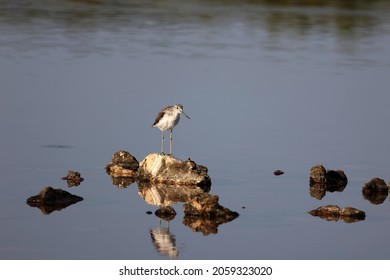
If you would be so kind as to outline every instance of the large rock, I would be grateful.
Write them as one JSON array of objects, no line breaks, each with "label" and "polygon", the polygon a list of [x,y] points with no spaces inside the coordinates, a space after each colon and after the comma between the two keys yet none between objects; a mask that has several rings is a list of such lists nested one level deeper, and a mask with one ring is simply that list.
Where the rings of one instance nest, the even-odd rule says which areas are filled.
[{"label": "large rock", "polygon": [[358,209],[352,207],[348,207],[341,209],[339,206],[335,205],[325,205],[327,206],[322,206],[308,212],[313,216],[317,216],[323,219],[330,221],[337,221],[340,219],[347,223],[350,223],[360,221],[365,219],[365,212]]},{"label": "large rock", "polygon": [[71,205],[78,202],[83,200],[83,198],[72,194],[68,192],[61,189],[54,189],[51,187],[44,187],[38,195],[32,196],[27,199],[27,204],[33,207],[38,207],[44,214],[48,214],[56,210],[58,211]]},{"label": "large rock", "polygon": [[190,160],[183,161],[171,156],[153,153],[155,154],[149,154],[140,164],[136,176],[137,180],[142,181],[147,181],[153,183],[159,183],[171,185],[191,185],[202,186],[206,189],[209,189],[211,185],[211,180],[207,173],[208,171],[206,167],[196,164],[194,161]]},{"label": "large rock", "polygon": [[121,150],[113,154],[112,159],[110,163],[106,165],[106,172],[110,175],[114,177],[134,177],[139,167],[139,163],[135,157],[128,152],[126,151]]}]

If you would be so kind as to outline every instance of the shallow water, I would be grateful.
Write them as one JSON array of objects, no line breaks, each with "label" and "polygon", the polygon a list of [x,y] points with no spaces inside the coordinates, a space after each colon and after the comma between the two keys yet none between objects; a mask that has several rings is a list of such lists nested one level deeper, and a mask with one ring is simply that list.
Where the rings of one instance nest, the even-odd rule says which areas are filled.
[{"label": "shallow water", "polygon": [[[389,119],[390,22],[388,16],[390,5],[385,1],[328,1],[302,1],[299,6],[287,1],[116,1],[112,4],[101,1],[0,1],[0,127],[1,131],[0,166],[1,212],[0,259],[364,259],[388,259],[390,246],[387,241],[390,224],[390,198],[377,206],[364,199],[361,193],[362,186],[375,176],[390,182],[388,147],[390,142]],[[145,212],[158,209],[146,203],[140,195],[136,184],[120,189],[113,185],[104,168],[115,151],[127,150],[140,161],[147,155],[160,150],[160,131],[151,127],[157,112],[165,106],[180,102],[191,119],[183,118],[174,130],[173,149],[175,157],[193,160],[208,167],[212,182],[211,193],[218,195],[220,204],[240,213],[239,218],[218,227],[217,233],[205,235],[183,225],[182,204],[173,205],[178,214],[169,224]],[[321,201],[309,195],[309,169],[319,162],[329,169],[343,169],[349,179],[345,192],[328,193]],[[27,198],[38,193],[45,186],[59,187],[84,198],[81,202],[47,215],[25,203]],[[366,220],[354,223],[331,222],[309,215],[308,211],[327,204],[355,207],[366,212]],[[69,170],[79,171],[85,179],[79,187],[68,188],[61,179]],[[166,240],[169,250],[162,250],[156,239]],[[281,168],[286,174],[276,177],[272,172]]]}]

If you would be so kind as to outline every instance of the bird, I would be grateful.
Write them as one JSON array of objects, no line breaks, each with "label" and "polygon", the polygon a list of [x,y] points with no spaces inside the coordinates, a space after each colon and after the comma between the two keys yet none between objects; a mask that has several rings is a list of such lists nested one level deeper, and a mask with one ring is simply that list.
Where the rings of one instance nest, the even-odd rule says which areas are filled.
[{"label": "bird", "polygon": [[167,106],[158,113],[152,127],[158,128],[162,131],[162,135],[161,142],[162,140],[161,149],[161,154],[164,155],[164,132],[169,129],[170,131],[170,154],[168,155],[172,155],[172,136],[173,128],[178,124],[180,119],[180,115],[183,114],[189,119],[191,118],[183,111],[183,107],[180,103],[175,105]]}]

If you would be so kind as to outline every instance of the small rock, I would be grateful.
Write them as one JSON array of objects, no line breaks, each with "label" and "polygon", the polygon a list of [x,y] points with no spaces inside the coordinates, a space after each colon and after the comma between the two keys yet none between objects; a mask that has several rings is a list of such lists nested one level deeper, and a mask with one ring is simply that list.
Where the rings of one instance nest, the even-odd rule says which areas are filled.
[{"label": "small rock", "polygon": [[313,166],[310,170],[310,184],[318,183],[322,183],[325,184],[326,182],[326,169],[320,164]]},{"label": "small rock", "polygon": [[326,187],[327,191],[332,192],[336,191],[340,192],[344,190],[348,182],[348,180],[344,172],[341,170],[333,171],[335,170],[331,170],[327,171],[325,176],[326,178]]},{"label": "small rock", "polygon": [[363,186],[362,191],[364,199],[365,199],[369,201],[373,204],[377,205],[381,204],[385,201],[388,196],[388,187],[384,180],[383,180],[379,178],[374,178],[368,182]]},{"label": "small rock", "polygon": [[82,181],[84,181],[84,180],[79,172],[69,170],[67,174],[67,176],[61,178],[62,180],[66,180],[68,184],[68,187],[79,186]]},{"label": "small rock", "polygon": [[278,169],[279,170],[275,170],[274,173],[274,175],[279,176],[284,174],[284,172],[283,171]]},{"label": "small rock", "polygon": [[363,186],[362,190],[364,193],[367,192],[379,192],[388,193],[389,190],[387,185],[383,179],[377,178],[373,178]]},{"label": "small rock", "polygon": [[127,177],[131,177],[135,175],[139,167],[139,163],[133,155],[126,151],[121,150],[113,154],[112,159],[110,163],[106,165],[106,172],[110,175],[116,177],[121,177],[119,176]]},{"label": "small rock", "polygon": [[160,218],[167,221],[173,220],[176,215],[176,212],[173,207],[169,206],[164,206],[166,207],[162,207],[155,211],[155,215]]}]

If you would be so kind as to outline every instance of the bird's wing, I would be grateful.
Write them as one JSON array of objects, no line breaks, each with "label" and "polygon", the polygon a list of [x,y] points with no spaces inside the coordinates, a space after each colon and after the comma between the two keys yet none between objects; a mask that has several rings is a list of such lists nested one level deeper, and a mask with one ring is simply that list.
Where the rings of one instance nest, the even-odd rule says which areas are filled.
[{"label": "bird's wing", "polygon": [[164,115],[165,113],[164,109],[163,111],[160,111],[157,116],[152,126],[155,126]]}]

